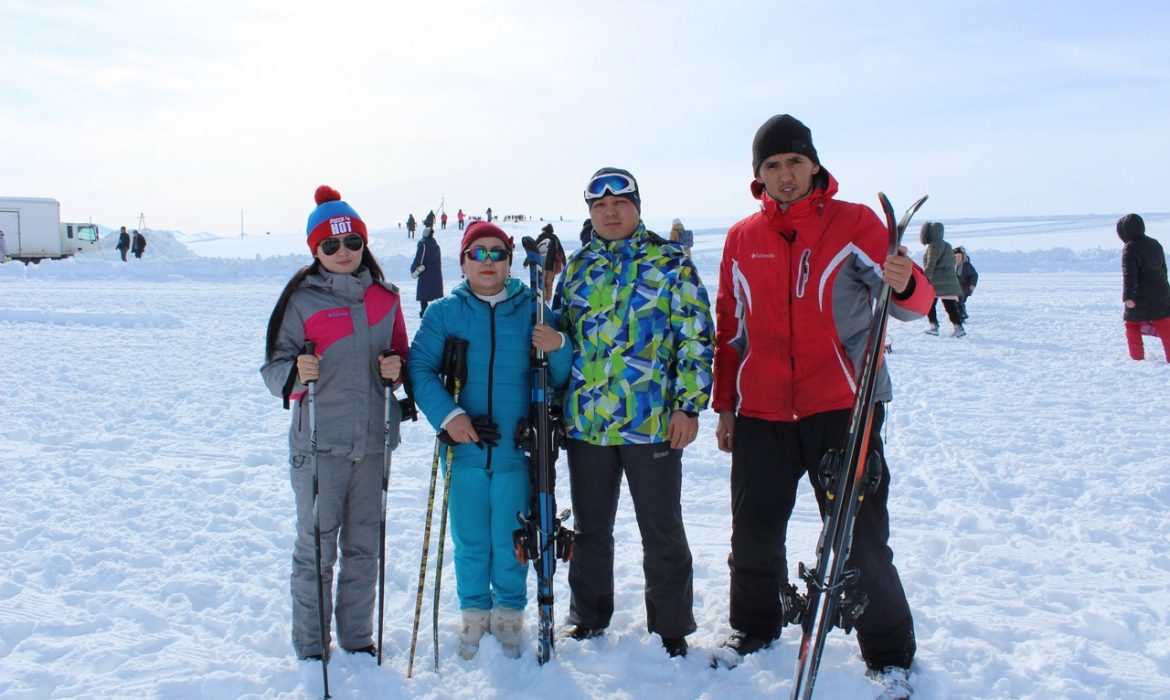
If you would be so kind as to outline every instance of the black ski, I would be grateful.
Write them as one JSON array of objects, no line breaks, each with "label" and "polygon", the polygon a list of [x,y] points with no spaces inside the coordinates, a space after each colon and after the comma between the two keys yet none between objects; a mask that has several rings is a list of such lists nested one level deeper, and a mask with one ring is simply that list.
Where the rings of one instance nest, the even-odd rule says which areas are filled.
[{"label": "black ski", "polygon": [[[862,572],[844,568],[851,549],[856,513],[866,495],[876,490],[881,477],[880,456],[869,448],[873,414],[873,395],[883,356],[891,289],[883,283],[877,295],[865,350],[857,381],[857,392],[844,449],[827,452],[819,468],[819,479],[827,497],[822,529],[817,543],[815,568],[809,570],[800,562],[798,575],[807,583],[807,604],[801,619],[802,634],[790,698],[808,700],[811,696],[827,634],[835,626],[849,632],[866,607],[866,595],[853,587]],[[924,195],[908,209],[899,222],[887,196],[878,193],[889,232],[889,254],[895,254],[911,218],[928,198]]]},{"label": "black ski", "polygon": [[[542,665],[551,658],[553,651],[554,598],[553,583],[557,557],[567,562],[571,554],[573,532],[561,523],[571,514],[566,510],[557,516],[555,495],[555,465],[562,436],[559,412],[553,407],[549,384],[548,360],[544,352],[537,349],[533,354],[531,411],[529,421],[523,426],[519,439],[529,459],[532,486],[530,514],[527,518],[521,513],[516,514],[521,527],[513,533],[516,556],[521,563],[532,562],[537,576],[538,634],[538,661]],[[544,277],[545,263],[556,259],[560,245],[556,235],[545,233],[535,240],[526,236],[522,242],[526,255],[525,265],[530,268],[530,284],[535,297],[534,323],[544,323]],[[542,242],[546,251],[541,254]]]}]

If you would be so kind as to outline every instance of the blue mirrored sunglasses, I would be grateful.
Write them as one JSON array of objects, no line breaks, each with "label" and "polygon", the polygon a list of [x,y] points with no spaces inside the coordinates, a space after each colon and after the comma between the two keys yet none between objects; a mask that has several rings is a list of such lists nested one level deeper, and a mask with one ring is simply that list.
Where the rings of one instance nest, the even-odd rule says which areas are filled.
[{"label": "blue mirrored sunglasses", "polygon": [[619,173],[606,173],[594,177],[588,184],[583,195],[587,201],[598,199],[608,194],[616,195],[637,193],[637,184],[629,177]]},{"label": "blue mirrored sunglasses", "polygon": [[477,246],[465,251],[464,256],[469,260],[482,263],[490,262],[494,263],[506,259],[511,260],[511,253],[505,248],[486,248]]},{"label": "blue mirrored sunglasses", "polygon": [[342,244],[349,250],[355,252],[362,250],[364,243],[361,237],[356,234],[350,234],[344,237],[333,237],[327,238],[320,243],[320,249],[323,254],[327,256],[331,256],[337,253],[340,249]]}]

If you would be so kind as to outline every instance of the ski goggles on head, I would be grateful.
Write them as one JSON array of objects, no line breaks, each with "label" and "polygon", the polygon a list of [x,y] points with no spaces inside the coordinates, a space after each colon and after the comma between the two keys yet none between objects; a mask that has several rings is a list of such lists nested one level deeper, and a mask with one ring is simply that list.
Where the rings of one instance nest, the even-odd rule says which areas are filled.
[{"label": "ski goggles on head", "polygon": [[616,195],[637,194],[637,185],[633,178],[625,174],[609,172],[597,175],[590,180],[584,192],[584,197],[587,202],[599,199],[607,194]]},{"label": "ski goggles on head", "polygon": [[356,234],[350,234],[343,237],[332,237],[324,239],[320,244],[320,249],[323,254],[327,256],[331,256],[337,253],[343,244],[349,250],[355,252],[362,250],[364,242],[360,235]]},{"label": "ski goggles on head", "polygon": [[464,255],[467,260],[483,263],[489,262],[494,263],[506,259],[511,261],[511,253],[505,248],[485,248],[480,246],[476,246],[465,251]]}]

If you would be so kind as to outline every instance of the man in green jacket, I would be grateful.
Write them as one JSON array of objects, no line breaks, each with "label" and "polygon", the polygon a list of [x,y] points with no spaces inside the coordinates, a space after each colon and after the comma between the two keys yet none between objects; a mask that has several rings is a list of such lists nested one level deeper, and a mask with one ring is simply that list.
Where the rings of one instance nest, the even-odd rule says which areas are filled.
[{"label": "man in green jacket", "polygon": [[628,171],[604,167],[592,176],[585,191],[594,236],[568,260],[557,296],[560,326],[572,342],[573,360],[565,406],[567,449],[576,534],[574,554],[569,573],[571,600],[567,636],[579,640],[600,636],[611,621],[614,605],[613,563],[614,551],[613,527],[623,472],[627,480],[642,538],[648,631],[659,634],[670,656],[686,655],[686,636],[696,629],[693,614],[692,559],[681,516],[681,452],[697,436],[698,413],[707,407],[711,393],[713,346],[709,299],[693,264],[681,248],[647,230],[641,220],[638,184]]}]

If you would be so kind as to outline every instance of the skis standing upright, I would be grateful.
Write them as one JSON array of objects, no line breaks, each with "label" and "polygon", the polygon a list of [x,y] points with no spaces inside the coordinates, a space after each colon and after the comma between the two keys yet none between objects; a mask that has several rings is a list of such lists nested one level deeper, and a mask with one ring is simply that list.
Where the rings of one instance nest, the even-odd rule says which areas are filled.
[{"label": "skis standing upright", "polygon": [[[800,563],[799,575],[807,583],[807,604],[801,619],[802,634],[790,698],[808,700],[811,696],[827,634],[835,626],[849,632],[864,610],[868,601],[864,593],[853,588],[861,572],[845,568],[850,552],[857,510],[867,494],[876,490],[881,478],[880,456],[869,447],[873,416],[874,392],[883,356],[891,288],[883,283],[877,296],[857,385],[857,392],[844,449],[827,452],[817,474],[827,497],[822,529],[817,544],[815,569],[809,570]],[[889,255],[897,252],[903,234],[911,219],[928,197],[923,196],[908,209],[899,222],[887,196],[878,193],[889,232]]]},{"label": "skis standing upright", "polygon": [[[552,657],[554,641],[553,634],[554,610],[553,580],[557,557],[567,562],[571,554],[573,532],[561,524],[569,515],[568,509],[557,516],[555,497],[555,464],[562,437],[559,412],[555,413],[551,400],[548,361],[543,351],[536,349],[532,365],[532,398],[530,419],[521,431],[520,440],[529,460],[532,483],[532,502],[529,518],[517,513],[520,528],[513,533],[516,556],[521,563],[532,562],[537,575],[537,599],[539,615],[538,636],[538,661],[542,665]],[[545,233],[535,240],[526,236],[522,242],[526,255],[525,265],[529,267],[531,288],[535,296],[534,324],[544,323],[544,273],[546,262],[555,260],[560,246],[559,240],[552,233]]]}]

